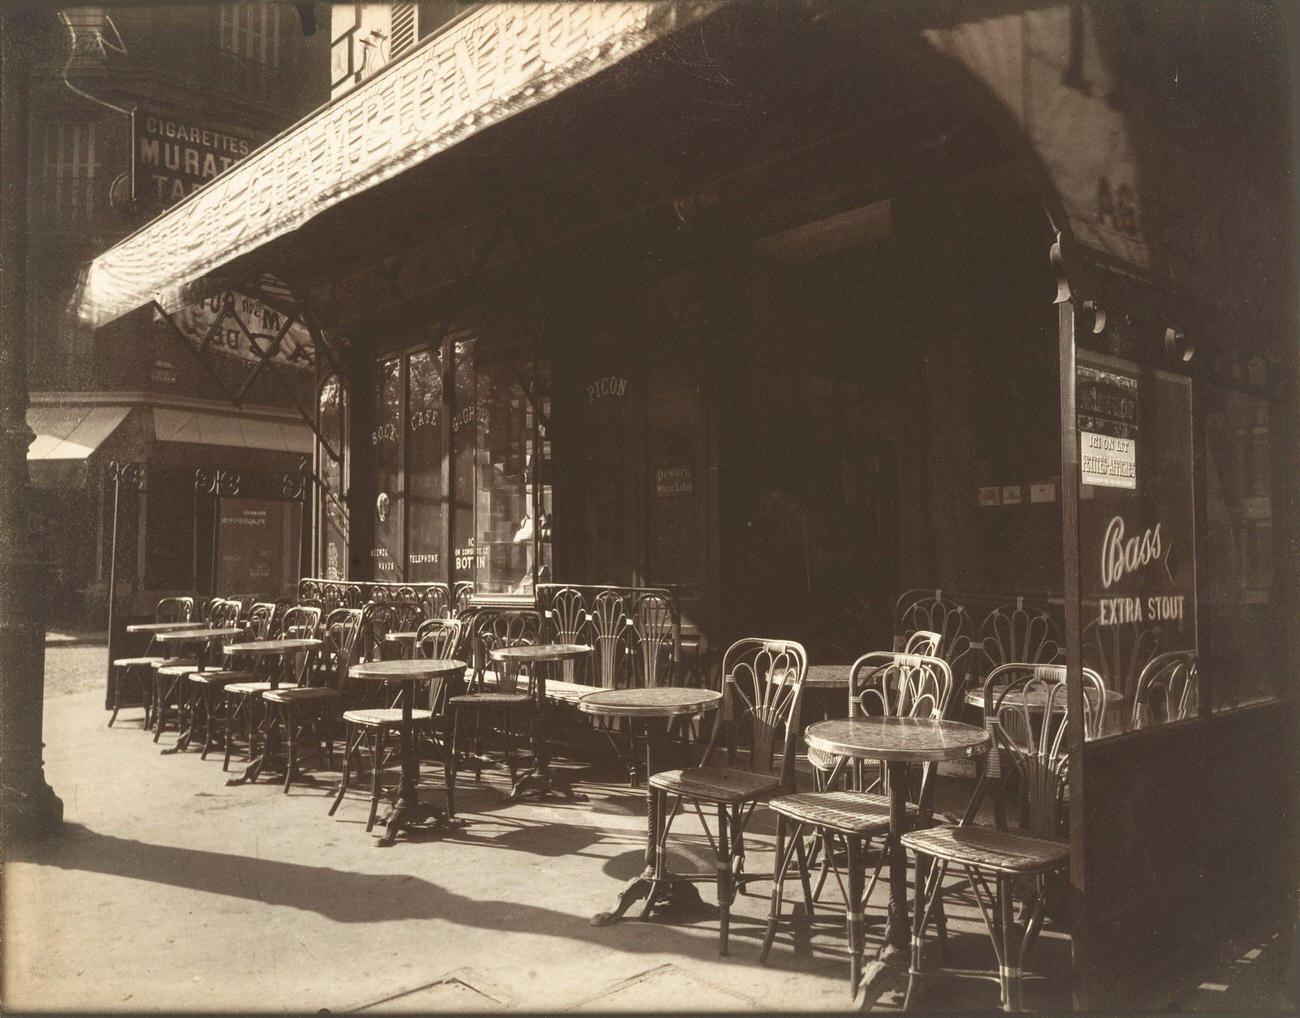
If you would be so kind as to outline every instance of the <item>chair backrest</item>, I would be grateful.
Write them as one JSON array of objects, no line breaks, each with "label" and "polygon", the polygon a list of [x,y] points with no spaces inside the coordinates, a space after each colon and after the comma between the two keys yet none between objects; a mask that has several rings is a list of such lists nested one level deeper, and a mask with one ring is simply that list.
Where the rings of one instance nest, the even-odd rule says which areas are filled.
[{"label": "chair backrest", "polygon": [[172,597],[160,599],[156,607],[155,617],[157,622],[187,622],[193,620],[195,605],[194,598],[188,597]]},{"label": "chair backrest", "polygon": [[298,604],[286,609],[281,619],[278,636],[289,639],[304,638],[314,638],[319,627],[322,611],[319,606]]},{"label": "chair backrest", "polygon": [[459,645],[462,629],[462,623],[460,619],[434,618],[423,621],[417,629],[414,644],[414,656],[427,659],[440,659],[453,658],[459,650]]},{"label": "chair backrest", "polygon": [[979,647],[989,669],[1002,664],[1023,662],[1048,664],[1057,662],[1063,655],[1064,649],[1056,620],[1045,608],[1027,603],[1023,597],[1017,597],[1013,603],[995,606],[984,618],[979,629]]},{"label": "chair backrest", "polygon": [[[1042,683],[1052,683],[1061,684],[1063,691],[1066,680],[1066,666],[1062,664],[1043,664],[1028,662],[1008,662],[991,670],[985,681],[985,718],[994,717],[992,705],[994,701],[989,699],[988,691],[991,687],[995,700],[1004,687],[1015,682],[1037,679]],[[1085,715],[1084,720],[1085,739],[1096,738],[1103,734],[1109,705],[1105,681],[1097,671],[1085,666],[1082,670],[1084,686]]]},{"label": "chair backrest", "polygon": [[941,640],[941,634],[927,630],[916,630],[907,637],[904,647],[903,652],[908,654],[935,655]]},{"label": "chair backrest", "polygon": [[452,617],[452,608],[448,590],[443,584],[432,584],[422,590],[420,594],[420,601],[426,619],[443,619]]},{"label": "chair backrest", "polygon": [[680,637],[680,622],[672,602],[661,594],[649,592],[643,594],[637,599],[633,614],[633,626],[637,640],[642,684],[648,687],[674,683],[677,666]]},{"label": "chair backrest", "polygon": [[[541,613],[531,610],[510,610],[484,614],[477,627],[477,640],[485,667],[492,649],[535,644],[541,642],[542,618]],[[520,668],[498,668],[498,689],[503,692],[513,692],[517,687]]]},{"label": "chair backrest", "polygon": [[951,669],[943,659],[931,655],[890,652],[870,652],[861,656],[850,669],[849,716],[876,716],[942,718],[946,711],[953,684]]},{"label": "chair backrest", "polygon": [[[417,658],[432,659],[453,659],[461,652],[460,645],[463,626],[460,619],[434,618],[421,623],[416,633],[413,655]],[[428,698],[429,707],[435,716],[441,716],[444,710],[448,688],[459,687],[464,671],[457,675],[439,675],[429,683]]]},{"label": "chair backrest", "polygon": [[941,639],[932,653],[948,663],[957,683],[964,683],[970,671],[974,634],[974,624],[965,605],[944,597],[941,589],[926,591],[909,591],[899,599],[895,633],[908,636],[919,630],[938,633]]},{"label": "chair backrest", "polygon": [[1125,622],[1101,626],[1099,618],[1094,618],[1083,630],[1082,638],[1083,662],[1102,676],[1110,689],[1117,691],[1127,698],[1133,694],[1143,670],[1160,652],[1161,628],[1137,622]]},{"label": "chair backrest", "polygon": [[242,603],[236,599],[220,599],[211,605],[208,617],[208,625],[212,628],[226,628],[235,627],[242,612]]},{"label": "chair backrest", "polygon": [[246,633],[249,639],[265,639],[269,637],[277,609],[277,605],[273,602],[258,602],[248,611]]},{"label": "chair backrest", "polygon": [[360,660],[361,635],[365,627],[364,615],[370,606],[366,608],[336,608],[329,612],[321,629],[322,651],[320,657],[323,662],[325,683],[340,690],[346,682],[348,669]]},{"label": "chair backrest", "polygon": [[1199,705],[1199,679],[1196,651],[1179,650],[1166,652],[1155,657],[1144,667],[1137,682],[1131,718],[1132,728],[1137,729],[1197,716]]},{"label": "chair backrest", "polygon": [[[803,646],[793,641],[746,637],[733,643],[724,654],[722,666],[723,694],[733,702],[720,716],[731,715],[734,724],[747,722],[750,734],[749,769],[764,773],[779,773],[784,788],[793,789],[795,752],[804,683],[807,670],[807,655]],[[714,747],[711,742],[706,758]]]},{"label": "chair backrest", "polygon": [[[1070,716],[1064,666],[1013,664],[994,669],[984,681],[985,714],[995,722],[989,726],[1000,755],[1005,755],[1019,774],[1021,787],[1026,798],[1028,829],[1039,836],[1056,836],[1068,764],[1067,730],[1077,720]],[[1100,733],[1105,713],[1105,688],[1095,670],[1083,669],[1084,694],[1083,699],[1085,733]],[[1018,670],[1018,677],[1004,681]]]}]

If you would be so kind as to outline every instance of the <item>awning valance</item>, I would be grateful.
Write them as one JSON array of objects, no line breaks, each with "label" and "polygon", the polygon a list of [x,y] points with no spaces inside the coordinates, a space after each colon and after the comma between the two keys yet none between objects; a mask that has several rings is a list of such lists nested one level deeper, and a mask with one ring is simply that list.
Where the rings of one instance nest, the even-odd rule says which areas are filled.
[{"label": "awning valance", "polygon": [[27,461],[62,460],[85,460],[112,434],[130,412],[130,407],[41,406],[28,408],[26,415],[27,423],[36,436],[27,451]]},{"label": "awning valance", "polygon": [[164,442],[185,443],[308,454],[313,450],[312,432],[305,425],[249,417],[189,410],[153,408],[155,439]]},{"label": "awning valance", "polygon": [[95,260],[88,269],[78,307],[80,318],[97,327],[156,299],[169,311],[183,303],[185,289],[207,275],[300,227],[325,210],[395,176],[489,126],[540,103],[720,6],[721,0],[655,0],[651,2],[485,4],[351,92],[286,131]]}]

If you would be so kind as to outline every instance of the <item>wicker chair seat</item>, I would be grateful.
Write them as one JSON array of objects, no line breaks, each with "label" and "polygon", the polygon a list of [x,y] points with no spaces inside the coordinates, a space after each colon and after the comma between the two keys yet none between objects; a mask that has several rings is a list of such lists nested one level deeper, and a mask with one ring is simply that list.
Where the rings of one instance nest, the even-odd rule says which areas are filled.
[{"label": "wicker chair seat", "polygon": [[271,702],[282,703],[320,702],[329,699],[336,699],[339,695],[338,690],[331,687],[283,687],[275,689],[268,689],[263,695],[263,699]]},{"label": "wicker chair seat", "polygon": [[488,706],[505,706],[531,703],[532,697],[526,692],[505,693],[501,692],[483,692],[460,695],[450,698],[448,702],[454,705],[469,705],[478,704]]},{"label": "wicker chair seat", "polygon": [[197,667],[196,661],[185,661],[181,662],[173,661],[167,663],[156,668],[157,674],[165,676],[185,676],[195,671]]},{"label": "wicker chair seat", "polygon": [[925,830],[910,832],[902,836],[901,842],[913,851],[948,861],[1011,874],[1035,874],[1056,868],[1068,862],[1069,846],[1065,842],[975,825],[960,826],[942,825]]},{"label": "wicker chair seat", "polygon": [[214,686],[223,686],[237,682],[250,682],[256,680],[256,673],[240,670],[218,669],[212,669],[200,672],[194,671],[189,673],[190,680],[197,683]]},{"label": "wicker chair seat", "polygon": [[722,766],[708,766],[659,772],[650,777],[650,785],[659,790],[684,798],[732,804],[764,798],[780,788],[780,778],[776,775],[770,775]]},{"label": "wicker chair seat", "polygon": [[[778,796],[767,802],[771,809],[800,823],[821,826],[835,831],[858,836],[876,836],[889,832],[890,804],[887,796],[871,793],[835,790]],[[917,810],[915,805],[908,803],[908,816],[915,816]]]},{"label": "wicker chair seat", "polygon": [[[343,716],[345,722],[372,727],[400,727],[402,720],[402,708],[376,708],[374,709],[356,709],[346,711]],[[427,709],[413,709],[411,713],[413,723],[420,724],[431,720],[432,712]]]},{"label": "wicker chair seat", "polygon": [[242,695],[253,695],[272,690],[271,682],[263,680],[264,681],[253,681],[229,683],[224,687],[227,692]]},{"label": "wicker chair seat", "polygon": [[161,665],[167,661],[166,657],[158,656],[138,656],[134,657],[117,658],[113,660],[112,665],[116,667],[148,666],[157,664]]}]

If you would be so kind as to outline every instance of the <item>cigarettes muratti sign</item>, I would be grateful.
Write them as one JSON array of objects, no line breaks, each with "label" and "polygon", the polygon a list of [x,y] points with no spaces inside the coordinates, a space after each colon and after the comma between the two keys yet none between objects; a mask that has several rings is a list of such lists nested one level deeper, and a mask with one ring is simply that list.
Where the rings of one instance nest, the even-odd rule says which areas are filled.
[{"label": "cigarettes muratti sign", "polygon": [[246,136],[218,131],[184,121],[153,114],[136,113],[136,147],[137,195],[150,205],[168,207],[205,184],[251,151],[258,142]]}]

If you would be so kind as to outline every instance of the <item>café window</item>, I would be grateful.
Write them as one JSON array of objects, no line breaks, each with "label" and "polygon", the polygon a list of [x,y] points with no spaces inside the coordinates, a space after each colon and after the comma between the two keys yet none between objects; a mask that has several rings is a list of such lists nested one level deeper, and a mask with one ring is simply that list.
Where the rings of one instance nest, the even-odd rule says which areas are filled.
[{"label": "caf\u00e9 window", "polygon": [[318,426],[330,449],[318,443],[317,474],[323,483],[318,486],[318,530],[319,540],[317,574],[333,581],[347,578],[348,564],[348,519],[345,498],[348,480],[347,420],[348,408],[347,393],[337,376],[331,375],[321,384],[318,407]]},{"label": "caf\u00e9 window", "polygon": [[405,503],[408,515],[406,580],[413,582],[447,581],[446,553],[445,422],[443,384],[443,350],[420,349],[407,356],[406,446],[407,452],[407,483]]},{"label": "caf\u00e9 window", "polygon": [[370,435],[373,488],[375,495],[374,541],[371,550],[372,569],[375,580],[404,580],[404,516],[403,455],[406,433],[403,410],[403,357],[397,356],[380,362],[375,383],[375,412],[374,425]]},{"label": "caf\u00e9 window", "polygon": [[151,591],[167,590],[188,591],[196,585],[196,499],[190,476],[184,472],[160,470],[153,472],[144,500],[145,511],[141,521],[144,586]]},{"label": "caf\u00e9 window", "polygon": [[1191,381],[1186,377],[1081,350],[1077,378],[1077,422],[1081,464],[1079,517],[1081,589],[1083,601],[1083,665],[1097,671],[1111,699],[1106,708],[1104,733],[1113,734],[1196,717],[1199,707],[1196,678],[1177,662],[1193,660],[1198,647],[1195,528],[1193,502]]},{"label": "caf\u00e9 window", "polygon": [[551,493],[545,463],[549,451],[532,398],[542,399],[541,414],[547,414],[547,402],[538,394],[531,361],[513,350],[491,351],[478,339],[462,339],[455,344],[456,364],[453,399],[452,438],[454,469],[454,578],[457,583],[472,583],[476,594],[532,594],[535,578],[544,582],[549,577]]},{"label": "caf\u00e9 window", "polygon": [[1239,378],[1205,382],[1197,392],[1203,419],[1204,489],[1202,596],[1203,627],[1201,665],[1211,682],[1213,710],[1231,710],[1277,696],[1286,653],[1285,633],[1292,621],[1287,618],[1277,596],[1274,560],[1283,555],[1274,542],[1275,445],[1278,441],[1275,408],[1263,385],[1265,364],[1257,359]]}]

